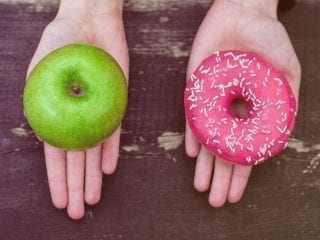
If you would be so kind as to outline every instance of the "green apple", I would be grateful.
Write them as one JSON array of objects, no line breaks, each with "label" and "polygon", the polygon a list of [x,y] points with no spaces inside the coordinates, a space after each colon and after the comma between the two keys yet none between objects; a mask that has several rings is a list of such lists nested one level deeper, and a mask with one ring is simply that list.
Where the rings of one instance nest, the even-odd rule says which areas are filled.
[{"label": "green apple", "polygon": [[23,103],[26,117],[30,125],[36,134],[42,139],[53,146],[67,150],[74,150],[87,149],[96,146],[113,133],[121,123],[126,109],[128,92],[125,77],[121,68],[113,57],[101,49],[93,46],[82,44],[71,44],[58,49],[50,53],[39,62],[32,71],[27,79],[23,94]]}]

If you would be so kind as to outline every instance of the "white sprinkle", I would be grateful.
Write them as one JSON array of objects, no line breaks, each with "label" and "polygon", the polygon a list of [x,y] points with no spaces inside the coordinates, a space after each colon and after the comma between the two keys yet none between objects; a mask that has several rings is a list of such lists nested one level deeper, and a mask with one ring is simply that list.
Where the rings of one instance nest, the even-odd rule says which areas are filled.
[{"label": "white sprinkle", "polygon": [[260,64],[258,61],[257,65],[257,69],[260,70],[261,69]]},{"label": "white sprinkle", "polygon": [[222,153],[221,149],[217,149],[217,152],[221,154]]},{"label": "white sprinkle", "polygon": [[256,121],[261,119],[257,118],[252,118],[252,120],[251,120],[253,124],[257,125],[258,123]]},{"label": "white sprinkle", "polygon": [[225,123],[226,125],[227,123],[227,118],[223,118],[222,120],[221,118],[221,122]]},{"label": "white sprinkle", "polygon": [[203,100],[203,103],[207,103],[210,99],[211,98],[207,98],[204,102]]},{"label": "white sprinkle", "polygon": [[217,100],[219,96],[217,94],[215,97],[214,96],[212,100]]},{"label": "white sprinkle", "polygon": [[212,139],[212,142],[218,144],[220,144],[220,141],[218,140]]},{"label": "white sprinkle", "polygon": [[236,126],[231,128],[230,130],[233,137],[235,135],[234,130],[236,127],[237,129],[237,124]]},{"label": "white sprinkle", "polygon": [[189,108],[189,110],[193,110],[192,109],[197,107],[197,104],[192,104]]},{"label": "white sprinkle", "polygon": [[261,129],[261,133],[266,134],[271,134],[271,131],[269,130],[270,131],[262,130]]},{"label": "white sprinkle", "polygon": [[267,76],[270,76],[270,69],[268,69],[267,72]]},{"label": "white sprinkle", "polygon": [[254,150],[252,144],[250,144],[246,149],[251,152],[255,151]]},{"label": "white sprinkle", "polygon": [[278,81],[278,82],[280,86],[284,84],[283,83],[281,79],[277,78],[273,78],[273,80]]},{"label": "white sprinkle", "polygon": [[250,132],[252,134],[256,134],[258,132],[254,129],[249,129],[248,132]]},{"label": "white sprinkle", "polygon": [[204,114],[207,118],[208,117],[207,110],[208,109],[204,108]]},{"label": "white sprinkle", "polygon": [[285,133],[285,132],[287,128],[286,124],[282,129],[278,126],[276,126],[277,130],[281,133]]},{"label": "white sprinkle", "polygon": [[208,112],[209,112],[215,107],[213,106],[212,106],[208,108]]},{"label": "white sprinkle", "polygon": [[228,52],[223,55],[225,56],[230,56],[234,59],[232,60],[239,60],[239,59],[242,55],[235,56],[232,52]]}]

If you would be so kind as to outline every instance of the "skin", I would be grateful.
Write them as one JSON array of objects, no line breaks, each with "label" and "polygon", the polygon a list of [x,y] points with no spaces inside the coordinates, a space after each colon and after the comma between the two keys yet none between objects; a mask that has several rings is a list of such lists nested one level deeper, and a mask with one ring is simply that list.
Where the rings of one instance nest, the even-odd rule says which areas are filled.
[{"label": "skin", "polygon": [[[51,51],[62,46],[73,43],[88,43],[104,49],[114,57],[121,67],[127,79],[129,71],[129,60],[125,34],[122,19],[122,8],[123,4],[121,0],[62,0],[56,17],[45,29],[29,66],[27,75],[40,60]],[[99,202],[101,195],[101,189],[103,173],[107,174],[111,174],[115,171],[119,154],[120,126],[105,142],[94,148],[84,151],[64,151],[54,147],[44,142],[44,151],[49,185],[52,201],[55,207],[60,209],[67,208],[68,215],[73,219],[79,219],[83,217],[85,212],[84,203],[92,205]]]},{"label": "skin", "polygon": [[[211,7],[199,29],[194,42],[188,66],[187,79],[203,59],[219,49],[244,49],[255,51],[284,73],[288,80],[297,99],[299,90],[301,69],[285,29],[276,19],[276,0],[269,0],[268,4],[263,0],[217,0]],[[122,0],[62,0],[57,16],[44,30],[41,40],[28,69],[28,74],[41,58],[53,50],[64,45],[76,42],[88,43],[93,44],[108,51],[119,63],[128,79],[129,63],[128,52],[122,20]],[[88,204],[96,204],[100,199],[102,175],[113,173],[116,168],[119,150],[120,128],[103,143],[95,148],[84,151],[64,151],[44,143],[44,147],[49,186],[53,203],[58,209],[66,208],[70,217],[74,219],[81,219],[84,214],[84,201]],[[194,185],[198,191],[207,191],[211,185],[209,201],[212,206],[219,207],[223,205],[225,201],[236,202],[241,198],[252,168],[230,164],[221,159],[214,159],[213,155],[197,142],[187,125],[186,132],[186,152],[191,157],[197,157]]]},{"label": "skin", "polygon": [[[187,80],[198,66],[202,60],[218,50],[227,49],[242,49],[256,52],[273,65],[285,75],[290,85],[297,100],[299,92],[301,73],[300,65],[287,33],[283,26],[277,19],[277,0],[269,0],[267,4],[265,0],[217,0],[212,4],[199,29],[195,38],[191,52],[187,72]],[[235,203],[241,199],[247,184],[252,168],[250,167],[233,164],[215,156],[197,141],[187,123],[186,127],[185,142],[187,155],[193,158],[197,158],[196,163],[194,179],[194,186],[196,190],[203,192],[210,189],[209,198],[209,203],[214,207],[222,207],[226,202]]]}]

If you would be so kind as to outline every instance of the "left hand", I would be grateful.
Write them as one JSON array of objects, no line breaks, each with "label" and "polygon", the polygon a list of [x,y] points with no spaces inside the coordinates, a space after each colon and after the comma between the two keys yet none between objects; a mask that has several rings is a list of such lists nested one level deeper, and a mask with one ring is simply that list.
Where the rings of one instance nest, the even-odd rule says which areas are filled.
[{"label": "left hand", "polygon": [[[272,0],[267,3],[263,0],[217,0],[211,7],[201,25],[195,38],[191,52],[187,73],[187,80],[202,61],[204,59],[218,50],[238,49],[247,50],[255,52],[271,63],[286,76],[297,100],[299,91],[301,72],[300,65],[287,33],[283,26],[277,19],[276,13],[278,0]],[[213,154],[197,141],[190,128],[187,123],[186,130],[186,151],[189,157],[197,157],[197,161],[195,170],[194,187],[199,191],[207,191],[211,185],[209,197],[209,203],[214,207],[222,207],[226,201],[234,203],[240,200],[247,184],[252,168],[250,167],[233,164],[213,155]]]},{"label": "left hand", "polygon": [[[28,69],[28,74],[39,61],[47,54],[55,49],[71,43],[86,43],[94,45],[103,49],[112,55],[117,60],[123,71],[128,81],[129,63],[128,52],[122,18],[122,1],[109,1],[102,0],[93,2],[85,0],[61,0],[60,8],[56,18],[48,25],[44,31],[37,49],[32,59]],[[44,143],[44,148],[48,179],[51,196],[54,206],[61,209],[67,207],[69,216],[74,219],[81,219],[84,215],[84,201],[88,204],[96,204],[100,199],[103,173],[107,174],[111,174],[115,171],[118,159],[121,127],[119,127],[104,143],[86,151],[65,151]]]}]

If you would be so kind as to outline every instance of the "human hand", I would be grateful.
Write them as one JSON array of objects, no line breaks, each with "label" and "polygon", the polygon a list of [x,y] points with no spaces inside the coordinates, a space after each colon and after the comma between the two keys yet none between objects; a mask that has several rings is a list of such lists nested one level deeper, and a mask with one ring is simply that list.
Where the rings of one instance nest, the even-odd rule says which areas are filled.
[{"label": "human hand", "polygon": [[[56,17],[45,29],[28,69],[27,76],[35,65],[46,55],[55,49],[68,44],[75,43],[86,43],[94,45],[103,49],[112,55],[118,62],[128,80],[129,62],[128,52],[122,18],[122,1],[106,0],[98,0],[93,2],[85,0],[61,0],[59,11]],[[115,170],[117,163],[119,151],[120,133],[120,127],[102,144],[86,151],[65,151],[44,143],[44,149],[48,179],[51,196],[54,206],[60,209],[67,207],[68,215],[74,219],[80,219],[84,214],[84,202],[91,205],[97,203],[100,199],[103,173],[108,174],[112,174]]]},{"label": "human hand", "polygon": [[[277,19],[276,13],[278,0],[271,0],[267,3],[263,0],[217,0],[211,7],[201,25],[195,38],[190,56],[187,73],[187,80],[203,60],[218,50],[227,50],[236,49],[252,51],[260,55],[285,75],[297,100],[299,91],[301,72],[300,64],[284,27]],[[186,151],[189,157],[197,157],[194,180],[194,187],[200,192],[208,190],[211,184],[209,199],[209,203],[214,207],[222,207],[226,201],[234,203],[240,200],[242,196],[248,181],[252,167],[242,166],[228,162],[214,155],[196,140],[187,122],[186,129]]]}]

